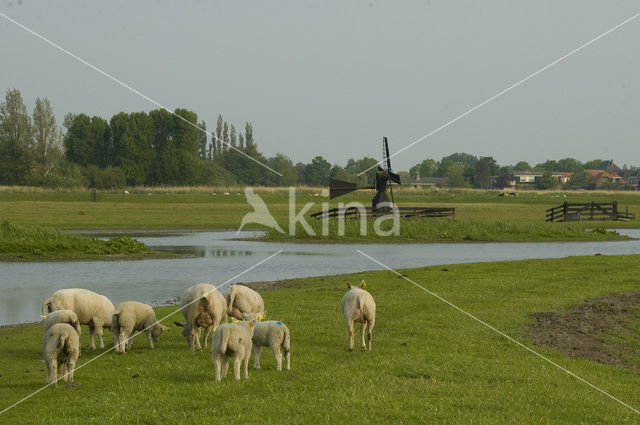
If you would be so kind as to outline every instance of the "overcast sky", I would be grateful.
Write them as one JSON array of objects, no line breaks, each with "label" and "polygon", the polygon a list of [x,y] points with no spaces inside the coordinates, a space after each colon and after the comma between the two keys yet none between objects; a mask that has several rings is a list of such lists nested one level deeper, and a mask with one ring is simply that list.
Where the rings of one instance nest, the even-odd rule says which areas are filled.
[{"label": "overcast sky", "polygon": [[[348,158],[381,157],[381,136],[388,136],[392,153],[396,151],[639,12],[638,1],[450,1],[267,1],[102,1],[0,0],[0,11],[169,108],[185,107],[194,111],[212,128],[218,114],[241,129],[250,120],[259,149],[269,156],[281,151],[297,162],[307,162],[317,155],[344,166]],[[502,165],[524,160],[534,163],[571,156],[580,160],[613,159],[617,164],[640,165],[640,17],[392,159],[394,170],[405,170],[425,158],[439,158],[455,152],[492,156]],[[19,88],[31,112],[36,97],[50,98],[60,125],[66,112],[94,114],[109,119],[114,113],[156,109],[153,105],[0,16],[0,90]]]}]

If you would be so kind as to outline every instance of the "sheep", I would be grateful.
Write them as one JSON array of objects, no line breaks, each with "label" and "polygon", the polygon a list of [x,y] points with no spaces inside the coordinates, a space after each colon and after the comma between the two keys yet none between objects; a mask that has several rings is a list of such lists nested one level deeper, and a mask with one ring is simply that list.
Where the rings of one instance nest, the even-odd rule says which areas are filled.
[{"label": "sheep", "polygon": [[212,342],[212,352],[211,354],[215,364],[215,381],[221,381],[221,367],[222,369],[222,376],[226,378],[228,370],[228,358],[234,355],[234,376],[236,380],[240,380],[240,368],[242,363],[245,379],[248,379],[248,364],[252,348],[252,338],[255,321],[234,321],[234,323],[225,323],[219,326],[213,335]]},{"label": "sheep", "polygon": [[79,337],[81,334],[81,327],[77,315],[71,310],[64,309],[66,310],[59,310],[52,312],[45,316],[40,316],[44,319],[43,324],[44,330],[45,332],[52,326],[57,323],[66,323],[70,325],[75,329]]},{"label": "sheep", "polygon": [[44,333],[43,340],[43,354],[47,369],[47,374],[45,383],[55,385],[58,379],[63,379],[69,382],[73,382],[75,364],[78,358],[80,351],[78,334],[72,326],[66,323],[55,323]]},{"label": "sheep", "polygon": [[80,324],[89,325],[90,333],[90,349],[95,349],[94,333],[97,333],[99,340],[99,347],[104,348],[102,327],[111,327],[111,314],[114,309],[113,304],[104,296],[88,290],[79,288],[57,290],[42,306],[42,314],[45,315],[45,311],[50,312],[66,309],[71,310],[77,315]]},{"label": "sheep", "polygon": [[266,316],[253,313],[248,313],[243,315],[245,321],[255,321],[255,324],[252,339],[252,350],[253,364],[255,369],[260,369],[260,365],[259,361],[262,349],[262,347],[270,347],[276,359],[276,366],[278,371],[282,371],[282,355],[280,349],[282,347],[286,361],[286,370],[290,370],[290,335],[288,327],[280,321],[260,321]]},{"label": "sheep", "polygon": [[132,335],[134,331],[144,331],[147,335],[150,349],[154,349],[154,342],[158,342],[162,333],[166,328],[159,323],[151,306],[135,301],[128,301],[119,304],[113,312],[112,317],[111,331],[113,332],[114,344],[116,353],[124,354],[131,349],[133,339]]},{"label": "sheep", "polygon": [[351,286],[350,282],[346,282],[346,286],[349,290],[343,297],[341,301],[341,306],[349,336],[349,350],[353,352],[354,344],[354,322],[361,322],[361,344],[362,350],[366,350],[365,341],[365,327],[367,328],[368,340],[368,350],[371,351],[372,337],[372,331],[375,321],[375,317],[376,305],[373,298],[369,292],[365,290],[366,284],[363,279],[359,288]]},{"label": "sheep", "polygon": [[224,297],[220,293],[214,286],[210,284],[203,283],[192,286],[185,291],[182,297],[181,311],[185,319],[184,323],[174,321],[175,325],[183,328],[182,334],[186,337],[190,351],[201,350],[200,335],[200,328],[205,327],[205,339],[204,344],[206,349],[209,334],[217,329],[221,321],[226,320],[227,314],[226,302]]},{"label": "sheep", "polygon": [[252,289],[242,285],[232,285],[229,289],[226,296],[228,311],[228,315],[240,320],[242,319],[242,313],[248,313],[263,314],[265,313],[263,300],[260,294]]}]

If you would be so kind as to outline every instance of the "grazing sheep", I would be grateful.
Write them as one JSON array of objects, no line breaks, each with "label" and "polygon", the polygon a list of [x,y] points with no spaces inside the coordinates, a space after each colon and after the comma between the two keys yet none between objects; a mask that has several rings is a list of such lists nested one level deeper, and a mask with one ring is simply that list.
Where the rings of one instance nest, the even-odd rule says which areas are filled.
[{"label": "grazing sheep", "polygon": [[260,321],[266,316],[253,313],[244,314],[244,320],[249,321],[255,321],[255,324],[252,339],[252,352],[254,368],[260,370],[260,365],[259,361],[261,353],[263,347],[270,347],[275,357],[278,372],[282,370],[282,355],[280,349],[282,346],[286,362],[286,370],[290,370],[290,335],[288,327],[280,321]]},{"label": "grazing sheep", "polygon": [[113,304],[104,296],[88,290],[79,288],[57,290],[48,300],[47,298],[42,307],[42,314],[45,315],[45,311],[50,312],[66,309],[71,310],[77,315],[80,324],[85,325],[89,325],[90,333],[90,348],[95,349],[94,333],[98,334],[100,348],[104,348],[102,327],[111,327],[111,314],[114,309]]},{"label": "grazing sheep", "polygon": [[151,306],[138,302],[132,301],[128,301],[119,304],[113,312],[112,319],[111,330],[113,334],[115,350],[118,353],[124,354],[131,349],[133,339],[132,335],[134,331],[144,331],[147,335],[150,348],[154,349],[153,341],[157,343],[162,333],[166,328],[159,323]]},{"label": "grazing sheep", "polygon": [[228,370],[228,358],[234,355],[234,375],[236,380],[240,380],[240,372],[241,362],[244,369],[245,379],[248,379],[248,364],[252,348],[252,338],[255,321],[234,321],[234,323],[225,323],[219,326],[213,335],[212,342],[212,357],[215,363],[215,381],[221,381],[221,366],[222,368],[222,376],[226,378]]},{"label": "grazing sheep", "polygon": [[181,311],[185,319],[185,323],[174,322],[175,325],[183,328],[182,334],[186,337],[190,351],[201,350],[200,335],[200,328],[205,327],[205,339],[204,344],[206,349],[209,334],[217,329],[221,321],[226,320],[227,315],[226,310],[226,303],[225,299],[215,287],[210,284],[203,283],[192,286],[185,291],[182,297]]},{"label": "grazing sheep", "polygon": [[252,289],[242,285],[234,285],[229,288],[226,297],[228,311],[228,315],[241,321],[243,313],[265,314],[263,299],[260,294]]},{"label": "grazing sheep", "polygon": [[72,326],[66,323],[55,323],[45,333],[43,337],[43,354],[47,369],[47,375],[45,383],[55,385],[58,379],[62,378],[66,381],[73,382],[73,377],[75,365],[80,352],[78,334]]},{"label": "grazing sheep", "polygon": [[52,326],[57,323],[66,323],[70,325],[75,329],[79,337],[81,334],[81,328],[80,323],[76,314],[72,310],[68,310],[59,310],[52,312],[47,315],[41,317],[44,319],[43,324],[44,330],[45,332]]},{"label": "grazing sheep", "polygon": [[349,350],[353,352],[354,344],[354,322],[361,322],[361,344],[362,350],[366,350],[365,341],[365,327],[367,328],[368,340],[368,350],[371,351],[372,337],[372,331],[375,321],[375,317],[376,305],[373,298],[369,292],[365,290],[366,284],[363,279],[359,288],[351,286],[350,282],[347,282],[346,286],[349,290],[343,297],[341,301],[341,309],[344,316],[347,329],[349,333]]}]

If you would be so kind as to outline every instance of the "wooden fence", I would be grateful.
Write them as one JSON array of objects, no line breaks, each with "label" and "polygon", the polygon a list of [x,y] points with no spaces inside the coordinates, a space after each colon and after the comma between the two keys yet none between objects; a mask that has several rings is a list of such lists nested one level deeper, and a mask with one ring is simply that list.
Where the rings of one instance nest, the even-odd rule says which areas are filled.
[{"label": "wooden fence", "polygon": [[[376,217],[391,214],[391,211],[373,211],[371,207],[365,207],[359,208],[354,206],[349,208],[334,208],[327,210],[318,212],[311,214],[311,218],[321,219],[325,217],[338,217],[342,215],[347,218],[359,218],[363,212],[366,217]],[[455,208],[438,208],[416,207],[397,207],[398,215],[402,218],[440,217],[453,217],[455,213]]]},{"label": "wooden fence", "polygon": [[563,221],[587,221],[602,220],[625,221],[631,220],[635,218],[635,214],[628,212],[628,207],[624,212],[618,210],[617,200],[611,203],[598,203],[594,202],[588,203],[571,203],[565,202],[561,205],[546,210],[546,222]]}]

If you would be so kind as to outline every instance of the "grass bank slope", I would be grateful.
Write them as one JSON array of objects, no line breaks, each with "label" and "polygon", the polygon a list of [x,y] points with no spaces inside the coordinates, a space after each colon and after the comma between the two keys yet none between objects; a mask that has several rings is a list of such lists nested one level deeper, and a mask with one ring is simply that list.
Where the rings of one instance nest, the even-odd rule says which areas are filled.
[{"label": "grass bank slope", "polygon": [[[262,292],[270,319],[285,321],[291,330],[292,371],[276,372],[273,354],[264,349],[259,372],[250,369],[250,380],[238,382],[228,379],[216,384],[209,350],[191,354],[178,328],[165,332],[154,350],[149,350],[144,336],[137,337],[131,352],[123,356],[111,352],[76,371],[76,383],[46,389],[0,416],[0,423],[40,424],[165,423],[201,424],[206,422],[278,424],[285,423],[336,423],[559,424],[630,424],[640,422],[637,414],[392,273],[383,271],[293,280],[272,285],[287,288]],[[527,337],[535,312],[567,312],[572,307],[607,294],[637,291],[640,284],[638,269],[640,256],[597,256],[511,262],[451,265],[398,271],[415,281],[632,406],[640,408],[640,375],[627,368],[568,356],[552,348],[539,347]],[[41,348],[41,324],[0,328],[0,410],[41,388],[45,377]],[[378,305],[372,352],[348,352],[346,331],[339,307],[346,279],[358,283],[364,278]],[[85,327],[81,340],[84,348],[79,366],[100,354],[87,352],[88,333]],[[630,349],[640,351],[640,340],[629,338],[624,341]],[[176,310],[177,306],[156,308],[159,318]],[[163,321],[169,326],[176,315]],[[112,333],[105,331],[107,342]]]}]

